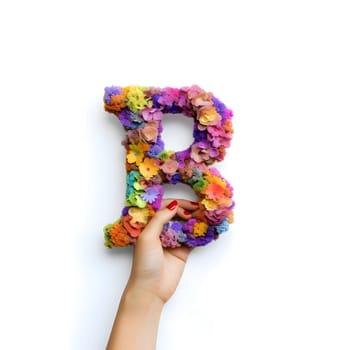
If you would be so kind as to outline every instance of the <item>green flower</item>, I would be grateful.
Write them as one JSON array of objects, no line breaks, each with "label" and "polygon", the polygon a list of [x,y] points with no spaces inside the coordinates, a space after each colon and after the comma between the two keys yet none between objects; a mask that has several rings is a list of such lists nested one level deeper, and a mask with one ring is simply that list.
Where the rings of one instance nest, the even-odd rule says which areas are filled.
[{"label": "green flower", "polygon": [[130,86],[128,90],[126,101],[126,105],[130,108],[129,109],[135,113],[146,108],[151,107],[152,103],[151,99],[145,96],[144,92],[144,88],[142,88],[138,86]]},{"label": "green flower", "polygon": [[200,180],[196,182],[193,186],[193,189],[197,192],[201,191],[202,189],[208,185],[208,183],[205,179],[201,178]]}]

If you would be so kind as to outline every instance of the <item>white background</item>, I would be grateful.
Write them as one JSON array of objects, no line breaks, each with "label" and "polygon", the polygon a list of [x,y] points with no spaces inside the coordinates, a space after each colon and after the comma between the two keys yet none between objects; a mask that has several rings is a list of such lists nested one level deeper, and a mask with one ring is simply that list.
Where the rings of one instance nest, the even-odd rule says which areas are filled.
[{"label": "white background", "polygon": [[[0,8],[0,121],[1,189],[0,296],[0,349],[53,349],[92,350],[104,348],[131,263],[131,249],[108,249],[103,246],[102,227],[119,217],[124,197],[124,151],[120,145],[123,132],[117,120],[102,110],[103,87],[112,85],[185,86],[196,84],[213,93],[234,111],[234,140],[220,171],[235,187],[236,221],[227,234],[211,245],[193,251],[178,290],[166,306],[162,315],[158,343],[158,349],[284,349],[350,349],[350,242],[349,97],[350,89],[349,12],[346,1],[271,1],[60,1],[2,1]],[[169,144],[178,140],[169,135]]]}]

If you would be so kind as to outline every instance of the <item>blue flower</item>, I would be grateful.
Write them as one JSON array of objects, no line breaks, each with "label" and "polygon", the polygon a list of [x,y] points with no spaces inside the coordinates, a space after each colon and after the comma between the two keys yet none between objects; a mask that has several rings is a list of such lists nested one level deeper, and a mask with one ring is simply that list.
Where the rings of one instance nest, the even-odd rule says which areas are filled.
[{"label": "blue flower", "polygon": [[195,167],[194,169],[193,167],[193,170],[192,177],[187,180],[188,183],[191,184],[192,184],[200,180],[201,178],[202,180],[202,173],[200,169]]},{"label": "blue flower", "polygon": [[221,223],[221,224],[216,226],[216,230],[218,234],[221,234],[227,231],[229,227],[228,220],[226,217]]}]

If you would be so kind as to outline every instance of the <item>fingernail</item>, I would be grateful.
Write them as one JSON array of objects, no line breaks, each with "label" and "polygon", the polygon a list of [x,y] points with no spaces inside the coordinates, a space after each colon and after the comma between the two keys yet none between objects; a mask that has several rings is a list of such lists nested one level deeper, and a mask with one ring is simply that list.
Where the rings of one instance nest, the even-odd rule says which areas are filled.
[{"label": "fingernail", "polygon": [[188,216],[192,214],[186,210],[184,210],[183,213],[185,216]]},{"label": "fingernail", "polygon": [[198,203],[196,202],[190,201],[191,204],[195,206],[198,206]]},{"label": "fingernail", "polygon": [[177,207],[178,203],[175,199],[174,201],[173,201],[167,205],[167,207],[169,210],[173,210]]}]

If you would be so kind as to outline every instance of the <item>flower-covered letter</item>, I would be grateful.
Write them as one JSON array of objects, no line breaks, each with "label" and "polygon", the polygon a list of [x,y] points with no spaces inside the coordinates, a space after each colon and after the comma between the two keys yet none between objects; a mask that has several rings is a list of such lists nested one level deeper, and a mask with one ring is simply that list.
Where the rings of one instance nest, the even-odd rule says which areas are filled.
[{"label": "flower-covered letter", "polygon": [[[233,134],[232,119],[233,113],[217,98],[195,85],[190,87],[174,88],[165,88],[130,86],[122,88],[114,86],[105,88],[104,101],[105,110],[116,115],[126,130],[126,139],[123,143],[126,149],[126,160],[127,180],[126,200],[121,217],[116,222],[105,227],[105,245],[109,247],[133,244],[149,220],[160,207],[164,191],[162,184],[167,183],[173,184],[182,183],[191,187],[198,196],[199,209],[193,217],[186,221],[174,220],[165,225],[160,237],[163,247],[177,247],[182,245],[190,247],[206,245],[228,229],[229,223],[233,223],[233,188],[220,174],[216,168],[208,166],[215,162],[223,160]],[[164,114],[177,114],[179,113],[194,119],[193,142],[187,149],[177,152],[165,150],[162,138],[162,119]]]}]

